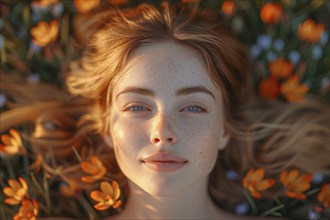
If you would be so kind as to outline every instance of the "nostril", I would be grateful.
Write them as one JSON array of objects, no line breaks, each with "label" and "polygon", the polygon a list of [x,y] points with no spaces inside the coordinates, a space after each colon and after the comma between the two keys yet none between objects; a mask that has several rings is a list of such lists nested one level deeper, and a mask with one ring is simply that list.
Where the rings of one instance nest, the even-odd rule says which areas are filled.
[{"label": "nostril", "polygon": [[168,142],[172,142],[173,141],[173,137],[172,139],[171,137],[167,139]]},{"label": "nostril", "polygon": [[154,142],[156,143],[160,142],[160,139],[158,138],[154,138]]}]

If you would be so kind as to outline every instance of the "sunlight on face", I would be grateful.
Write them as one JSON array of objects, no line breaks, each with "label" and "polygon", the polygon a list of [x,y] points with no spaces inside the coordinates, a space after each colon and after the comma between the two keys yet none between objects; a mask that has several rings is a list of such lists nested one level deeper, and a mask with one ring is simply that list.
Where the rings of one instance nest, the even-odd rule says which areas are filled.
[{"label": "sunlight on face", "polygon": [[218,150],[226,146],[228,138],[224,131],[222,96],[220,90],[215,87],[208,74],[205,66],[201,58],[188,48],[173,42],[164,42],[143,45],[135,51],[124,71],[124,75],[113,88],[110,122],[111,139],[119,166],[123,172],[130,180],[150,194],[159,196],[170,195],[191,185],[201,180],[205,180],[215,164]]}]

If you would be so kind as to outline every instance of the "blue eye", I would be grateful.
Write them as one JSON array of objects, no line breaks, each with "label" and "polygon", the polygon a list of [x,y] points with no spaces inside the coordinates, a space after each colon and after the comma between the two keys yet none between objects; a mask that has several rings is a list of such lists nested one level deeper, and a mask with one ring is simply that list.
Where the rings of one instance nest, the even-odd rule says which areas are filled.
[{"label": "blue eye", "polygon": [[134,106],[130,106],[124,110],[126,111],[130,111],[137,112],[144,111],[148,111],[150,110],[145,107],[140,105],[132,105]]},{"label": "blue eye", "polygon": [[207,110],[203,108],[196,105],[193,105],[186,107],[181,111],[185,111],[197,113],[201,113],[206,111]]}]

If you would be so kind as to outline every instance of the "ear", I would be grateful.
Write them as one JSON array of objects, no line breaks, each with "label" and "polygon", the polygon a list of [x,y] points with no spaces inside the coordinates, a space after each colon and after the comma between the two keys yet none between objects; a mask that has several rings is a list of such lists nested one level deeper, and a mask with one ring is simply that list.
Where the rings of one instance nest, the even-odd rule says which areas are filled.
[{"label": "ear", "polygon": [[221,136],[220,138],[219,136],[219,142],[218,146],[219,146],[218,148],[219,150],[223,150],[227,145],[231,137],[230,133],[226,131],[225,130]]},{"label": "ear", "polygon": [[111,148],[112,150],[113,148],[113,141],[111,136],[109,135],[104,135],[103,138],[107,146]]}]

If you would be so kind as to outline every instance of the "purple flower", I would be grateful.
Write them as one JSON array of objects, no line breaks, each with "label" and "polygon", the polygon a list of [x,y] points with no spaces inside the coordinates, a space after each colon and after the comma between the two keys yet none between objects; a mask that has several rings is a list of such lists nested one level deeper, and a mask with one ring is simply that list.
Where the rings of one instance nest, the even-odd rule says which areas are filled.
[{"label": "purple flower", "polygon": [[262,48],[257,44],[255,44],[251,46],[250,50],[250,54],[253,59],[255,59],[261,54]]},{"label": "purple flower", "polygon": [[288,56],[289,56],[289,60],[294,64],[298,63],[300,60],[301,56],[299,52],[295,50],[294,50],[290,52]]},{"label": "purple flower", "polygon": [[317,184],[321,183],[324,179],[324,177],[321,173],[317,173],[313,176],[312,183]]},{"label": "purple flower", "polygon": [[318,60],[319,59],[322,57],[323,53],[322,48],[319,46],[317,45],[313,47],[312,52],[313,57]]},{"label": "purple flower", "polygon": [[226,177],[231,180],[235,180],[238,179],[238,175],[237,172],[236,172],[233,170],[228,170],[226,173]]},{"label": "purple flower", "polygon": [[323,89],[329,86],[330,86],[330,77],[325,77],[327,78],[323,78],[321,82],[321,88]]},{"label": "purple flower", "polygon": [[261,35],[259,35],[257,39],[257,42],[259,46],[261,46],[262,49],[268,49],[270,47],[272,40],[270,36],[265,34]]},{"label": "purple flower", "polygon": [[53,16],[57,17],[58,15],[62,14],[62,13],[64,9],[64,7],[62,3],[57,3],[59,4],[54,5],[51,10],[51,11],[53,15]]},{"label": "purple flower", "polygon": [[4,35],[0,34],[0,49],[2,49],[4,45],[4,41],[3,36]]},{"label": "purple flower", "polygon": [[274,42],[274,47],[276,51],[282,51],[284,48],[284,41],[281,39],[276,39]]},{"label": "purple flower", "polygon": [[272,51],[271,51],[267,53],[267,60],[271,62],[272,61],[274,61],[277,57],[277,55]]},{"label": "purple flower", "polygon": [[312,209],[309,209],[308,212],[308,219],[311,220],[320,220],[320,216],[317,212]]},{"label": "purple flower", "polygon": [[34,83],[40,82],[40,75],[36,73],[32,74],[30,74],[27,78],[28,81]]},{"label": "purple flower", "polygon": [[329,34],[325,31],[324,31],[320,38],[320,43],[321,45],[325,45],[328,41],[329,37]]},{"label": "purple flower", "polygon": [[30,49],[29,49],[32,54],[40,52],[42,49],[41,47],[35,44],[31,41],[30,45]]},{"label": "purple flower", "polygon": [[247,202],[243,202],[238,204],[235,206],[235,213],[238,215],[243,215],[247,214],[249,210],[249,206]]},{"label": "purple flower", "polygon": [[7,100],[6,96],[5,95],[0,93],[0,108],[4,107]]}]

